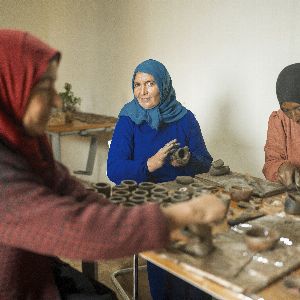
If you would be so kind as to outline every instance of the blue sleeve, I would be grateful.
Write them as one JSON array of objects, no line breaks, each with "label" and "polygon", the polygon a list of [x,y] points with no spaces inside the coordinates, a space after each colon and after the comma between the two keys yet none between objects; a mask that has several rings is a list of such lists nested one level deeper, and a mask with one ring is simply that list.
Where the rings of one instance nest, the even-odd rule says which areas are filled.
[{"label": "blue sleeve", "polygon": [[201,131],[200,126],[195,117],[190,111],[190,115],[187,123],[187,141],[186,145],[188,145],[191,153],[191,157],[188,164],[184,168],[183,166],[184,172],[187,176],[194,176],[201,173],[208,172],[211,165],[213,159],[209,153],[206,147]]},{"label": "blue sleeve", "polygon": [[123,180],[128,179],[135,180],[138,182],[140,182],[148,180],[149,173],[147,165],[147,160],[140,161],[136,160],[133,160],[134,131],[134,123],[129,119],[131,118],[121,116],[118,121],[115,128],[113,136],[108,155],[107,168],[107,174],[110,180],[116,184],[118,184]]}]

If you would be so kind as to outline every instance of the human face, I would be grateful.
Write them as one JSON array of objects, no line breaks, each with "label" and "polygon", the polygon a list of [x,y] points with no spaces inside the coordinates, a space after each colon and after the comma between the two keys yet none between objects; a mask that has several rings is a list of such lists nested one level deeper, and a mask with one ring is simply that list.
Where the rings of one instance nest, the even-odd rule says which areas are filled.
[{"label": "human face", "polygon": [[281,106],[282,111],[286,114],[286,116],[299,124],[300,124],[300,104],[296,102],[283,102]]},{"label": "human face", "polygon": [[149,109],[153,108],[159,104],[160,100],[160,94],[159,89],[152,75],[145,73],[139,72],[135,75],[134,82],[134,95],[141,107],[145,109]]},{"label": "human face", "polygon": [[56,60],[50,62],[46,71],[36,85],[32,89],[30,95],[29,101],[22,120],[26,133],[32,136],[36,136],[43,135],[45,132],[52,108],[58,108],[62,106],[62,100],[58,95],[55,89],[55,83],[57,74],[58,64]]}]

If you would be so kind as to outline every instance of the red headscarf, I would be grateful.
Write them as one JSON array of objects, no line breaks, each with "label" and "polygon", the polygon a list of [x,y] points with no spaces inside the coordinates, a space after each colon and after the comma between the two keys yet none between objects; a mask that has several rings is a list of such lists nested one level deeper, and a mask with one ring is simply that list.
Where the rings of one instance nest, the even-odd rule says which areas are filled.
[{"label": "red headscarf", "polygon": [[51,59],[59,53],[28,33],[20,31],[10,30],[0,30],[0,139],[12,149],[24,157],[30,165],[35,173],[39,174],[50,187],[54,173],[54,161],[52,151],[46,136],[32,137],[26,134],[22,125],[22,119],[27,106],[31,90],[46,70]]}]

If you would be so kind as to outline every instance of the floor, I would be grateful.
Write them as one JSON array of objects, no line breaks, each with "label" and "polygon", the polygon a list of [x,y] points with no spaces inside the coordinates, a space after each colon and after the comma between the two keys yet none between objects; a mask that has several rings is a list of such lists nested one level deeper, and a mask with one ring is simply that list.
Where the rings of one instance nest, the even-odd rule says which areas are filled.
[{"label": "floor", "polygon": [[[126,257],[126,258],[107,261],[98,261],[98,280],[107,286],[115,291],[117,295],[119,300],[123,300],[124,299],[117,289],[112,281],[111,277],[112,273],[118,270],[132,267],[133,257]],[[139,289],[138,293],[139,295],[139,299],[146,300],[152,300],[149,289],[147,274],[146,270],[139,270]],[[132,299],[133,293],[132,277],[132,273],[122,274],[116,277],[130,299]],[[75,268],[81,271],[81,261],[76,261],[64,260]],[[139,265],[144,265],[147,263],[141,258],[139,258]]]}]

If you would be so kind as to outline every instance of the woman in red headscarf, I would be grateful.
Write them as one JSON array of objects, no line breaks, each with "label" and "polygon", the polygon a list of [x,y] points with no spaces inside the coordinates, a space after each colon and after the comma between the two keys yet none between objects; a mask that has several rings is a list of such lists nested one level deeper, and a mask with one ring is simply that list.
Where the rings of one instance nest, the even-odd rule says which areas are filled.
[{"label": "woman in red headscarf", "polygon": [[215,196],[208,196],[162,209],[156,203],[130,209],[113,205],[106,199],[102,198],[96,193],[87,191],[74,177],[70,176],[66,168],[54,160],[45,132],[51,108],[60,106],[60,100],[54,86],[60,55],[57,51],[25,32],[6,30],[0,30],[0,266],[0,299],[68,299],[68,295],[87,292],[90,298],[93,293],[93,299],[115,299],[115,295],[104,286],[79,277],[80,289],[76,285],[76,281],[63,280],[64,276],[75,275],[66,266],[62,267],[55,257],[59,256],[71,259],[80,259],[88,261],[103,259],[110,259],[130,255],[142,251],[164,247],[169,241],[172,230],[191,223],[205,223],[214,221],[223,217],[225,210],[224,206]]}]

